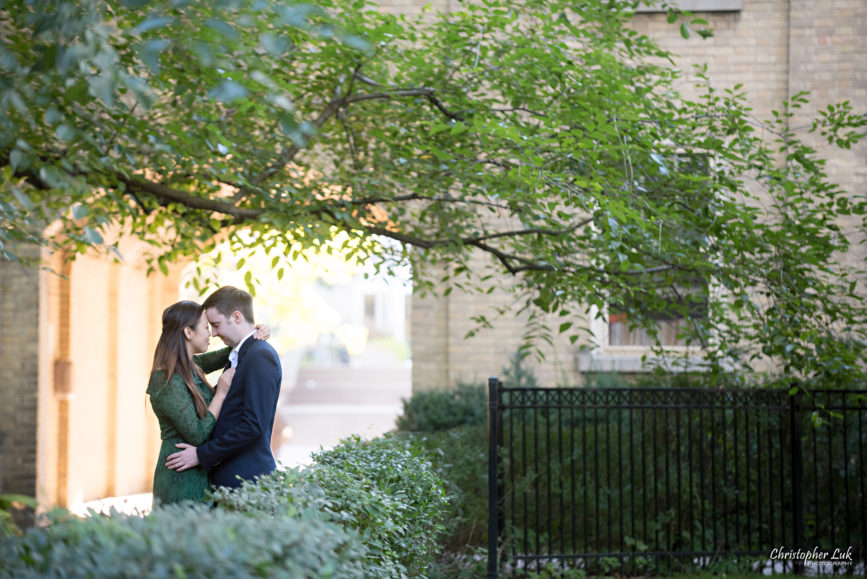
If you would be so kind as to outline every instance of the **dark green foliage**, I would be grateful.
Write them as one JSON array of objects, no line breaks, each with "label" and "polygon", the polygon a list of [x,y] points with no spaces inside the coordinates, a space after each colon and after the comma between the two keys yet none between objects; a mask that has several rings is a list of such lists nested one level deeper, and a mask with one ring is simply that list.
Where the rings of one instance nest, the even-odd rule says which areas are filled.
[{"label": "dark green foliage", "polygon": [[[655,395],[638,404],[635,389],[631,404],[609,392],[587,403],[561,409],[509,410],[504,417],[505,504],[510,553],[591,552],[632,554],[626,562],[607,566],[603,559],[589,562],[588,572],[606,573],[616,569],[631,574],[687,572],[697,563],[688,556],[664,558],[644,556],[643,552],[739,552],[766,553],[779,543],[792,542],[793,512],[789,397],[780,391],[698,392],[720,396],[693,409],[684,397],[678,404],[663,408]],[[867,447],[867,435],[854,418],[858,397],[834,398],[823,391],[810,401],[818,409],[802,414],[802,450],[805,467],[804,498],[807,542],[833,552],[834,536],[854,545],[864,543],[858,518],[861,498],[858,480],[864,475],[863,448]],[[762,559],[757,556],[736,561],[711,559],[701,563],[711,570],[724,571]],[[840,413],[821,409],[849,407],[848,420]]]},{"label": "dark green foliage", "polygon": [[332,523],[310,518],[305,520],[286,517],[254,517],[221,509],[212,510],[203,505],[172,505],[158,510],[146,517],[130,516],[114,513],[109,517],[97,515],[82,519],[69,516],[54,521],[48,526],[30,528],[23,537],[4,539],[0,553],[0,577],[80,577],[169,578],[258,577],[337,578],[362,577],[362,547],[358,537]]},{"label": "dark green foliage", "polygon": [[374,572],[366,565],[366,573],[372,577],[423,576],[433,559],[438,541],[443,531],[448,501],[441,479],[436,475],[428,458],[410,438],[389,436],[365,441],[354,435],[333,449],[314,454],[317,465],[310,473],[318,484],[326,490],[335,512],[340,514],[344,524],[359,531],[368,550],[366,559],[379,565],[384,572]]},{"label": "dark green foliage", "polygon": [[442,482],[435,474],[427,458],[409,438],[391,436],[365,441],[356,436],[346,439],[333,449],[316,453],[314,465],[303,470],[278,471],[231,492],[218,491],[212,496],[222,508],[246,512],[303,519],[320,518],[339,525],[361,538],[364,544],[363,563],[365,576],[373,578],[387,577],[424,576],[436,552],[447,508],[447,501]]},{"label": "dark green foliage", "polygon": [[407,437],[386,436],[368,442],[352,436],[333,449],[318,453],[316,463],[307,469],[281,469],[232,491],[220,489],[212,493],[216,508],[199,505],[181,505],[164,507],[143,518],[118,514],[79,519],[66,514],[52,518],[47,526],[31,529],[21,537],[3,537],[0,577],[194,577],[381,578],[426,577],[436,552],[448,503],[442,484],[420,447]]},{"label": "dark green foliage", "polygon": [[430,577],[438,579],[472,578],[484,575],[487,538],[487,386],[460,384],[453,390],[416,392],[409,400],[404,400],[404,412],[397,420],[398,430],[405,432],[426,450],[435,471],[443,480],[450,500],[444,514],[445,528],[439,547],[439,557]]},{"label": "dark green foliage", "polygon": [[24,496],[19,494],[2,494],[0,497],[0,538],[7,536],[20,534],[22,522],[26,522],[32,518],[32,513],[38,506],[37,501],[31,497]]},{"label": "dark green foliage", "polygon": [[414,434],[414,438],[426,448],[435,469],[445,482],[450,501],[446,518],[446,532],[441,542],[442,547],[447,551],[461,551],[467,546],[486,547],[487,535],[488,482],[487,469],[487,426],[459,426],[446,431]]},{"label": "dark green foliage", "polygon": [[[652,551],[763,550],[773,537],[787,539],[792,529],[792,497],[780,494],[780,485],[791,490],[791,466],[785,454],[792,444],[787,434],[789,397],[784,392],[750,390],[725,395],[730,408],[661,409],[653,403],[636,410],[596,403],[564,409],[510,410],[503,416],[512,450],[505,453],[506,499],[510,550],[563,552],[574,545],[581,551],[624,551],[634,553],[625,563],[616,557],[601,557],[583,569],[555,569],[553,577],[568,572],[655,574],[689,573],[697,570],[689,558],[658,558],[644,554]],[[411,435],[426,448],[451,497],[442,549],[433,577],[481,577],[485,571],[487,536],[487,426],[477,425]],[[865,467],[860,452],[867,442],[850,418],[848,430],[839,413],[825,408],[857,406],[857,397],[842,403],[827,392],[815,392],[804,399],[818,409],[803,414],[802,436],[806,488],[837,489],[837,495],[805,493],[806,534],[824,548],[845,529],[856,529],[847,519],[859,511],[857,478]],[[702,373],[654,374],[622,376],[600,374],[588,382],[588,387],[634,387],[638,393],[655,390],[668,396],[677,388],[694,397],[713,396],[720,391],[707,385],[719,381]],[[747,572],[758,558],[744,557],[709,558],[701,564],[712,573]],[[729,376],[723,383],[740,385],[739,376]],[[855,531],[850,540],[859,543],[860,535]]]},{"label": "dark green foliage", "polygon": [[513,388],[533,388],[538,386],[535,375],[531,368],[525,365],[524,361],[526,354],[525,350],[520,349],[511,355],[508,363],[503,369],[499,379],[506,387]]},{"label": "dark green foliage", "polygon": [[396,424],[399,431],[410,432],[430,432],[443,431],[457,426],[487,424],[487,390],[485,386],[471,384],[459,383],[455,389],[416,392],[409,400],[403,400],[403,412],[397,419]]},{"label": "dark green foliage", "polygon": [[269,516],[278,517],[284,516],[302,519],[319,517],[329,512],[330,500],[323,488],[316,484],[300,469],[279,469],[258,478],[255,483],[245,481],[241,487],[233,490],[222,487],[211,492],[211,498],[219,508],[234,511],[250,513],[262,513]]},{"label": "dark green foliage", "polygon": [[[711,375],[701,372],[671,372],[658,367],[646,372],[631,373],[609,372],[593,372],[585,374],[584,388],[624,388],[628,387],[645,388],[734,388],[747,386],[744,377],[732,374],[722,375]],[[750,383],[758,388],[759,383]]]}]

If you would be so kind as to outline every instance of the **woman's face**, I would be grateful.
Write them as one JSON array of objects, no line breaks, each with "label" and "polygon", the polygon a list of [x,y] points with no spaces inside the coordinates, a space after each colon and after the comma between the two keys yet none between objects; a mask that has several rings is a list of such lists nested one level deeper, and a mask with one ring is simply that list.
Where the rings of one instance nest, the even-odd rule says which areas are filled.
[{"label": "woman's face", "polygon": [[208,320],[203,312],[198,321],[193,327],[185,329],[189,342],[190,350],[192,355],[203,353],[207,351],[209,346],[210,333],[208,325]]}]

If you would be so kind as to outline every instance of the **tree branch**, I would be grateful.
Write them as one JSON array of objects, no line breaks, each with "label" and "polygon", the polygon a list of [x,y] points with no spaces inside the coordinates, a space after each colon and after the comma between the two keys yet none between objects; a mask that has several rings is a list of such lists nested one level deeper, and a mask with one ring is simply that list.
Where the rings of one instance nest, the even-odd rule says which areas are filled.
[{"label": "tree branch", "polygon": [[355,205],[364,205],[382,203],[400,203],[408,201],[427,201],[433,203],[450,203],[482,206],[502,210],[509,210],[508,206],[504,204],[500,204],[479,199],[464,199],[448,195],[438,196],[429,196],[415,193],[390,197],[367,197],[348,200],[348,203]]},{"label": "tree branch", "polygon": [[535,111],[526,107],[522,107],[504,108],[496,108],[496,107],[489,109],[493,112],[501,113],[520,112],[525,112],[534,116],[544,118],[548,118],[546,114],[541,112]]},{"label": "tree branch", "polygon": [[595,220],[591,217],[574,224],[561,230],[552,229],[534,228],[502,232],[478,237],[471,240],[465,240],[465,244],[471,241],[485,241],[505,237],[514,237],[526,235],[535,235],[537,234],[556,237],[572,232],[593,222]]},{"label": "tree branch", "polygon": [[190,194],[161,184],[141,179],[130,178],[120,174],[116,174],[116,178],[130,190],[148,193],[160,199],[176,202],[190,208],[223,213],[235,217],[236,222],[255,219],[264,213],[264,209],[254,209],[240,208],[218,199],[211,199],[199,197]]},{"label": "tree branch", "polygon": [[[256,186],[260,185],[264,180],[274,175],[283,167],[291,162],[301,149],[298,146],[293,144],[280,155],[275,163],[250,179],[250,183]],[[345,97],[340,97],[340,87],[335,90],[335,96],[317,118],[310,123],[319,130],[330,119],[335,116],[338,112],[346,103]]]}]

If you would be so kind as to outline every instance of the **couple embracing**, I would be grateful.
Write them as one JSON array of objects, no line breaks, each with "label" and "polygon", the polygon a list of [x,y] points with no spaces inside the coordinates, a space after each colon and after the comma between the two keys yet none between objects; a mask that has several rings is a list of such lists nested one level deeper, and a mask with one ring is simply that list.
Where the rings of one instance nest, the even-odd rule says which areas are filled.
[{"label": "couple embracing", "polygon": [[[162,443],[155,471],[153,489],[154,506],[188,500],[203,501],[210,486],[239,487],[243,480],[251,480],[276,468],[270,442],[282,378],[282,370],[277,352],[265,341],[270,335],[269,329],[255,326],[251,294],[226,285],[213,293],[201,305],[192,301],[181,301],[164,310],[162,332],[157,345],[147,391],[153,409],[159,421]],[[227,347],[207,353],[210,336],[220,337]],[[208,384],[206,374],[225,368],[215,388]]]}]

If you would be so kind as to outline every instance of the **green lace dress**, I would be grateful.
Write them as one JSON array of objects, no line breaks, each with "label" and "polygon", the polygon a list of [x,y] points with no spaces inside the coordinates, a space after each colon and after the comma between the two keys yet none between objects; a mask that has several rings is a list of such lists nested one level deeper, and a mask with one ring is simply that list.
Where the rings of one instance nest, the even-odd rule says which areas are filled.
[{"label": "green lace dress", "polygon": [[[217,420],[209,411],[201,420],[196,414],[192,395],[180,375],[176,374],[166,383],[164,372],[155,372],[151,377],[147,390],[151,405],[159,421],[162,443],[154,474],[153,491],[154,506],[187,500],[202,501],[209,486],[208,472],[199,467],[180,472],[169,470],[165,465],[167,456],[180,450],[174,444],[184,442],[197,446],[207,441]],[[231,348],[226,348],[194,356],[193,361],[207,374],[221,369],[226,365]],[[210,404],[213,394],[199,378],[194,376],[195,384],[204,398],[206,405]]]}]

